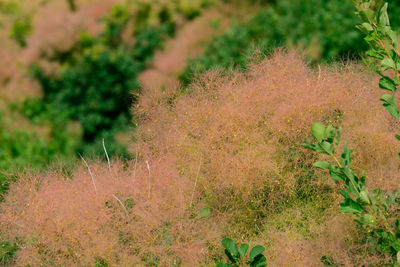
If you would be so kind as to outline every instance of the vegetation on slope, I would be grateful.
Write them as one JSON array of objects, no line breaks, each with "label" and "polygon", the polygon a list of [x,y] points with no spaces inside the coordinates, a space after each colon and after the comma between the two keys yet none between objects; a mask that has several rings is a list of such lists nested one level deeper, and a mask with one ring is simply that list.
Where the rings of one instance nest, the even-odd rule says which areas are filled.
[{"label": "vegetation on slope", "polygon": [[[387,258],[368,249],[363,239],[363,231],[348,223],[339,230],[331,221],[348,222],[349,218],[337,214],[336,208],[341,199],[336,194],[337,185],[328,179],[321,180],[322,172],[310,169],[315,158],[312,154],[301,149],[298,144],[309,138],[309,126],[314,121],[338,124],[353,130],[345,132],[343,137],[353,142],[358,153],[353,161],[370,170],[371,177],[380,177],[383,171],[386,177],[395,177],[397,168],[396,161],[392,156],[398,145],[391,135],[391,127],[385,113],[373,100],[376,96],[375,86],[370,84],[371,74],[361,73],[355,65],[332,71],[323,69],[318,73],[312,72],[297,55],[279,52],[270,59],[251,66],[246,74],[232,73],[228,77],[215,73],[204,77],[192,86],[193,94],[176,97],[179,91],[171,90],[141,97],[139,109],[143,122],[137,132],[137,144],[132,144],[132,150],[139,153],[138,161],[133,161],[125,165],[115,161],[111,163],[111,171],[106,164],[93,162],[89,164],[93,178],[84,165],[72,174],[72,179],[64,179],[62,174],[53,171],[45,175],[23,175],[13,184],[1,208],[2,235],[19,247],[13,264],[42,263],[57,265],[94,265],[99,262],[111,265],[153,264],[158,265],[189,265],[212,264],[222,259],[220,240],[227,235],[235,239],[265,246],[267,262],[273,265],[315,265],[323,255],[344,265],[383,264]],[[370,179],[370,183],[389,190],[398,186],[395,179],[376,180]],[[197,213],[205,207],[211,210],[210,216],[202,217]],[[373,146],[374,140],[380,140],[380,147]]]}]

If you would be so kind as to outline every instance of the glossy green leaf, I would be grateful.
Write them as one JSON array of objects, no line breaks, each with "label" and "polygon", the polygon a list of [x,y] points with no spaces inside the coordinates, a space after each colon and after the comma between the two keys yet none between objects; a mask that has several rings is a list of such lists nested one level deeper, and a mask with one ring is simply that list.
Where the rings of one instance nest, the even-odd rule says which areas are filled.
[{"label": "glossy green leaf", "polygon": [[252,261],[259,255],[265,251],[265,248],[263,246],[257,245],[253,247],[250,252],[249,257],[250,261]]},{"label": "glossy green leaf", "polygon": [[311,130],[312,132],[313,137],[320,142],[322,141],[325,135],[325,126],[320,123],[314,123]]},{"label": "glossy green leaf", "polygon": [[329,163],[325,161],[318,161],[314,163],[313,166],[313,167],[318,168],[330,170],[332,167],[333,166]]},{"label": "glossy green leaf", "polygon": [[381,62],[381,67],[383,71],[390,69],[394,69],[396,68],[393,59],[389,58],[384,58]]},{"label": "glossy green leaf", "polygon": [[380,88],[385,90],[389,90],[393,92],[397,91],[396,90],[396,83],[390,78],[386,76],[383,76],[379,81],[379,86]]},{"label": "glossy green leaf", "polygon": [[391,115],[397,119],[399,119],[399,110],[394,106],[390,104],[385,103],[384,105],[383,103],[383,106]]},{"label": "glossy green leaf", "polygon": [[380,100],[385,102],[391,105],[395,106],[397,105],[396,101],[392,95],[386,94],[382,96],[381,96]]},{"label": "glossy green leaf", "polygon": [[360,215],[363,210],[363,208],[356,202],[350,198],[345,198],[340,204],[341,208],[341,212],[346,213],[351,213],[356,215]]},{"label": "glossy green leaf", "polygon": [[396,134],[395,133],[395,138],[400,141],[400,135]]},{"label": "glossy green leaf", "polygon": [[222,240],[222,244],[225,248],[232,256],[234,258],[238,258],[239,256],[239,254],[238,249],[236,244],[233,240],[229,238],[226,238]]},{"label": "glossy green leaf", "polygon": [[267,258],[263,255],[259,255],[250,263],[250,267],[263,267],[267,266],[266,259]]},{"label": "glossy green leaf", "polygon": [[245,243],[241,245],[239,249],[239,254],[242,259],[246,254],[248,250],[249,246],[249,245]]}]

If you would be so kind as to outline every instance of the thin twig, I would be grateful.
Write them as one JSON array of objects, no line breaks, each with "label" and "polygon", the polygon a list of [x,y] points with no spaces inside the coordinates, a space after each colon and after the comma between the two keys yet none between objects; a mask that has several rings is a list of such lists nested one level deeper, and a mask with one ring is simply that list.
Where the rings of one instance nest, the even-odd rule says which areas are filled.
[{"label": "thin twig", "polygon": [[150,200],[151,196],[151,182],[150,169],[148,161],[146,159],[146,163],[148,171],[148,197]]},{"label": "thin twig", "polygon": [[111,174],[111,166],[110,161],[106,148],[104,139],[103,137],[102,142],[103,148],[107,159],[109,171]]},{"label": "thin twig", "polygon": [[320,79],[321,69],[320,65],[318,65],[319,72],[318,73],[318,81]]},{"label": "thin twig", "polygon": [[190,205],[191,207],[193,202],[195,192],[197,185],[199,174],[201,166],[202,160],[202,158],[200,158],[200,160],[198,168],[196,177],[194,186],[191,198]]},{"label": "thin twig", "polygon": [[128,214],[128,212],[126,208],[123,204],[121,200],[113,194],[112,196],[113,196],[122,207],[124,210],[126,214],[127,216]]},{"label": "thin twig", "polygon": [[95,190],[96,195],[97,193],[97,189],[96,187],[94,178],[90,168],[86,161],[82,156],[82,155],[79,154],[79,155],[88,169],[90,175],[92,180],[93,186]]}]

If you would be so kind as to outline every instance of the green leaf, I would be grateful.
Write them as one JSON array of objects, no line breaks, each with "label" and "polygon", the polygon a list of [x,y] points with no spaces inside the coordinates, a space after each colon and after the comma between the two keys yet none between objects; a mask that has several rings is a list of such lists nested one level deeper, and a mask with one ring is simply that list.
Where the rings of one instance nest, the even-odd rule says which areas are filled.
[{"label": "green leaf", "polygon": [[309,149],[315,151],[316,151],[316,146],[314,145],[312,145],[304,143],[300,145],[307,149]]},{"label": "green leaf", "polygon": [[320,142],[323,140],[325,133],[325,126],[320,123],[314,123],[311,130],[314,137],[314,138]]},{"label": "green leaf", "polygon": [[226,263],[219,263],[215,266],[218,267],[231,267],[231,265]]},{"label": "green leaf", "polygon": [[400,141],[400,135],[396,134],[395,133],[395,138]]},{"label": "green leaf", "polygon": [[384,71],[390,69],[394,69],[396,68],[393,59],[389,58],[385,58],[381,61],[381,65],[382,71]]},{"label": "green leaf", "polygon": [[320,147],[321,148],[323,153],[328,155],[332,155],[333,154],[333,150],[334,148],[332,144],[326,141],[324,141],[320,143],[319,142],[318,147]]},{"label": "green leaf", "polygon": [[356,221],[360,223],[360,224],[367,225],[367,226],[370,225],[376,225],[376,220],[374,216],[370,214],[365,214],[356,219]]},{"label": "green leaf", "polygon": [[395,46],[396,48],[397,44],[397,36],[398,38],[396,31],[392,31],[394,30],[389,29],[387,33],[388,36],[392,42],[393,46]]},{"label": "green leaf", "polygon": [[363,208],[356,202],[350,198],[345,198],[340,204],[341,208],[341,212],[346,213],[351,213],[356,215],[360,215],[363,210]]},{"label": "green leaf", "polygon": [[239,249],[239,253],[241,258],[243,258],[246,254],[248,250],[249,246],[249,245],[245,243],[241,245]]},{"label": "green leaf", "polygon": [[398,251],[396,257],[397,255],[397,263],[399,263],[400,265],[400,251]]},{"label": "green leaf", "polygon": [[250,267],[263,267],[267,266],[266,259],[264,255],[259,255],[250,263]]},{"label": "green leaf", "polygon": [[392,95],[386,94],[382,96],[381,96],[380,100],[385,102],[391,105],[396,106],[396,104],[397,106],[396,101]]},{"label": "green leaf", "polygon": [[265,251],[265,248],[263,246],[257,245],[251,249],[249,256],[250,261],[252,261],[259,255]]},{"label": "green leaf", "polygon": [[228,238],[226,238],[222,240],[222,244],[225,248],[231,255],[234,258],[238,258],[239,256],[239,254],[236,243],[232,239]]},{"label": "green leaf", "polygon": [[362,32],[366,34],[367,34],[372,31],[373,31],[373,29],[370,23],[365,22],[361,24],[356,26],[356,28],[360,30]]},{"label": "green leaf", "polygon": [[378,21],[378,23],[382,26],[388,26],[390,25],[389,18],[387,11],[388,3],[385,3],[381,8],[379,12]]},{"label": "green leaf", "polygon": [[332,179],[336,181],[338,180],[343,181],[345,181],[345,175],[340,172],[331,170],[330,169],[329,174],[330,174]]},{"label": "green leaf", "polygon": [[342,189],[340,189],[339,192],[342,196],[346,198],[350,198],[350,194],[346,191]]},{"label": "green leaf", "polygon": [[367,23],[365,22],[361,24],[364,29],[368,32],[374,31],[373,30],[373,28],[370,23]]},{"label": "green leaf", "polygon": [[340,142],[341,138],[342,131],[342,127],[338,127],[340,128],[338,129],[335,142],[336,146],[338,146]]},{"label": "green leaf", "polygon": [[383,106],[391,115],[397,119],[399,119],[399,110],[394,106],[390,104],[385,103],[384,105],[383,103]]},{"label": "green leaf", "polygon": [[362,10],[359,13],[360,16],[362,20],[364,20],[366,22],[372,23],[374,20],[375,14],[373,10],[366,8]]},{"label": "green leaf", "polygon": [[354,174],[348,165],[343,168],[343,172],[346,176],[351,182],[352,183],[348,183],[347,186],[350,192],[353,193],[355,193],[359,190],[358,185],[355,181],[354,176]]},{"label": "green leaf", "polygon": [[330,170],[332,167],[333,166],[329,163],[325,161],[318,161],[314,163],[313,166],[313,167],[318,168]]},{"label": "green leaf", "polygon": [[327,138],[328,142],[332,143],[334,138],[336,134],[336,130],[332,125],[328,125],[325,131],[325,138]]},{"label": "green leaf", "polygon": [[385,90],[389,90],[393,92],[395,92],[397,88],[396,87],[396,83],[390,78],[386,76],[383,76],[379,81],[379,86],[380,88]]},{"label": "green leaf", "polygon": [[362,190],[360,193],[360,197],[361,201],[367,204],[370,204],[370,200],[368,194],[365,190]]},{"label": "green leaf", "polygon": [[198,213],[197,218],[200,219],[207,217],[211,214],[211,209],[210,209],[206,207],[206,208],[199,209],[197,212]]},{"label": "green leaf", "polygon": [[377,52],[373,50],[369,50],[371,51],[367,51],[366,54],[368,56],[373,58],[380,59],[380,60],[384,59],[384,56],[383,56]]},{"label": "green leaf", "polygon": [[348,142],[346,140],[342,149],[341,157],[340,161],[341,160],[342,165],[346,166],[350,165],[351,161],[351,157],[352,151],[351,149],[347,149]]}]

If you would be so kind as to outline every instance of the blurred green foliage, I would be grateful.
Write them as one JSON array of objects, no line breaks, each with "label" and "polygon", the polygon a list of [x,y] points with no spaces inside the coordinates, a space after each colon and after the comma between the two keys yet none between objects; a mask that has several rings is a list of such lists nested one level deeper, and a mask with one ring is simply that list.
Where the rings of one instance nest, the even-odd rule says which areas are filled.
[{"label": "blurred green foliage", "polygon": [[73,140],[70,139],[68,134],[62,129],[57,129],[51,132],[51,137],[46,139],[39,136],[35,131],[28,131],[25,129],[10,129],[9,124],[5,121],[3,113],[0,113],[0,191],[0,202],[2,199],[2,194],[8,189],[9,183],[16,178],[14,172],[21,170],[22,168],[26,168],[40,170],[54,159],[65,160],[65,156],[72,153],[71,149]]},{"label": "blurred green foliage", "polygon": [[183,17],[187,19],[192,19],[199,15],[203,9],[212,5],[219,0],[173,0],[175,1],[167,0],[154,0],[150,1],[146,0],[128,0],[128,5],[130,5],[134,11],[134,18],[133,23],[135,28],[138,29],[149,26],[174,25]]},{"label": "blurred green foliage", "polygon": [[32,18],[31,14],[23,14],[19,3],[15,1],[2,1],[0,4],[0,21],[6,16],[10,17],[12,22],[12,26],[9,33],[10,38],[14,39],[21,47],[26,47],[26,39],[31,33],[33,31]]},{"label": "blurred green foliage", "polygon": [[[117,5],[113,9],[109,16],[105,17],[102,21],[105,25],[103,32],[98,36],[91,36],[87,34],[83,34],[78,42],[69,52],[53,59],[61,65],[59,73],[52,75],[48,74],[37,64],[32,67],[33,74],[42,86],[44,94],[43,102],[51,105],[51,109],[68,114],[65,119],[79,121],[82,127],[83,135],[83,142],[78,151],[83,153],[96,151],[93,146],[100,146],[101,139],[105,138],[111,154],[118,153],[126,154],[123,147],[119,146],[113,138],[114,134],[127,128],[131,123],[132,117],[130,111],[132,104],[136,99],[140,91],[137,77],[151,59],[155,50],[161,47],[165,36],[171,33],[171,28],[167,26],[150,26],[141,28],[136,34],[134,44],[129,46],[123,43],[122,34],[125,30],[130,18],[129,10],[125,6]],[[49,119],[53,120],[59,116],[56,114]]]},{"label": "blurred green foliage", "polygon": [[20,46],[25,47],[26,45],[26,39],[32,31],[32,20],[30,16],[23,16],[19,17],[14,20],[12,28],[10,32],[10,37],[16,41]]},{"label": "blurred green foliage", "polygon": [[[245,68],[248,61],[256,50],[264,54],[278,46],[299,47],[304,49],[308,58],[314,62],[334,60],[340,58],[356,58],[368,48],[364,43],[361,35],[354,27],[359,21],[354,15],[355,10],[351,2],[347,0],[281,0],[272,3],[244,22],[237,23],[223,34],[215,38],[205,49],[204,53],[196,58],[189,61],[189,65],[181,75],[181,80],[187,84],[191,81],[194,74],[199,73],[215,68],[226,68],[230,67]],[[400,12],[400,1],[396,0],[391,2],[392,7],[391,12],[393,19],[392,24],[396,29],[400,24],[400,18],[394,15]]]},{"label": "blurred green foliage", "polygon": [[35,132],[22,129],[12,130],[9,129],[7,124],[3,121],[3,116],[1,113],[0,118],[0,143],[2,144],[0,147],[0,170],[8,171],[14,169],[14,167],[26,166],[27,167],[38,168],[53,158],[60,155],[60,151],[63,151],[64,144],[60,135],[54,140],[45,140],[44,138],[38,137]]}]

